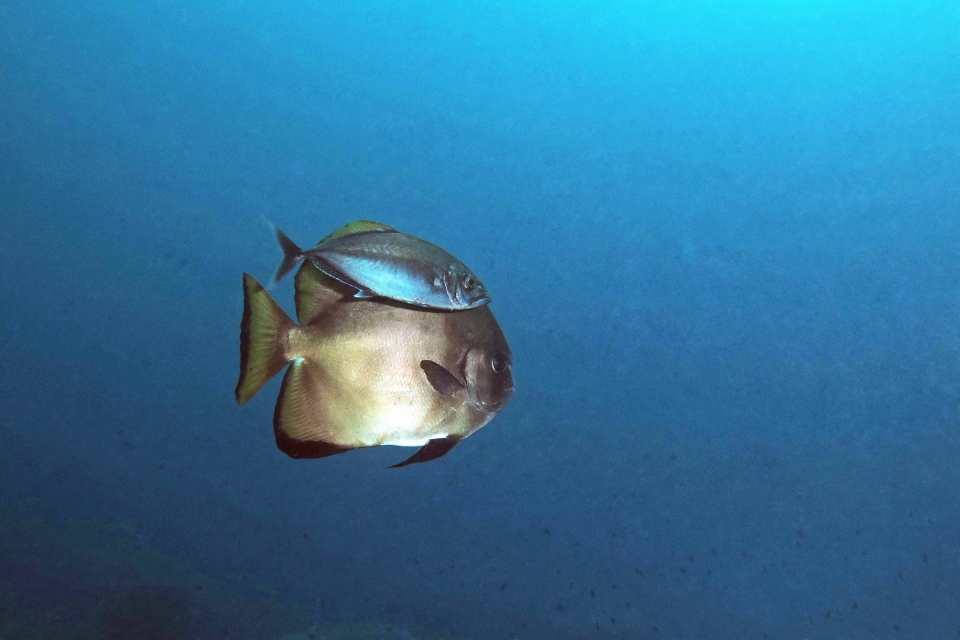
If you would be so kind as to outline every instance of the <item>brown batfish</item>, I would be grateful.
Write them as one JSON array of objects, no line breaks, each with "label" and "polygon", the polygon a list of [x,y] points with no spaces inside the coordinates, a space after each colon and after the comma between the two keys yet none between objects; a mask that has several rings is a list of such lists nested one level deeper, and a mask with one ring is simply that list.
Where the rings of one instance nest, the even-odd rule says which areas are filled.
[{"label": "brown batfish", "polygon": [[295,279],[295,300],[299,324],[293,322],[254,278],[244,273],[244,310],[241,328],[241,369],[235,397],[240,404],[246,402],[271,378],[292,362],[284,377],[274,413],[274,431],[278,448],[293,458],[318,458],[357,448],[383,445],[420,446],[418,452],[395,467],[437,459],[490,421],[506,404],[513,394],[512,354],[497,322],[487,305],[457,312],[424,309],[392,301],[354,298],[352,289],[322,272],[309,262],[304,262]]}]

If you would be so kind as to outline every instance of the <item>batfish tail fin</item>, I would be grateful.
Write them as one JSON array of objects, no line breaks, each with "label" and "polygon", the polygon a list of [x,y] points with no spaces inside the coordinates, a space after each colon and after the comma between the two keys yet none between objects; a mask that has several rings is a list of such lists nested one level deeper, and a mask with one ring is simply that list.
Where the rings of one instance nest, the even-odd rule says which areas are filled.
[{"label": "batfish tail fin", "polygon": [[337,443],[336,425],[332,425],[323,396],[324,372],[314,363],[306,359],[294,361],[284,377],[274,413],[274,429],[277,447],[292,458],[319,458],[337,454],[357,447],[344,443]]},{"label": "batfish tail fin", "polygon": [[243,404],[253,397],[262,386],[285,366],[288,361],[284,354],[283,343],[290,330],[296,326],[293,322],[256,280],[253,276],[243,273],[244,297],[244,310],[241,324],[240,345],[240,374],[235,393],[238,404]]},{"label": "batfish tail fin", "polygon": [[278,227],[274,226],[275,234],[279,244],[283,252],[283,257],[274,277],[274,283],[279,281],[290,272],[303,257],[303,251],[287,236]]}]

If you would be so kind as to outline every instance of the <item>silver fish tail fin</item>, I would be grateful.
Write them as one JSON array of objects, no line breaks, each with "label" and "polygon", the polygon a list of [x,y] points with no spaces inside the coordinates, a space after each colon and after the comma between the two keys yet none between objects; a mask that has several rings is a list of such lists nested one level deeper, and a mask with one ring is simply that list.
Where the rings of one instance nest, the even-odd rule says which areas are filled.
[{"label": "silver fish tail fin", "polygon": [[276,237],[283,252],[283,258],[274,277],[274,282],[278,282],[294,268],[303,258],[303,251],[287,236],[278,227],[274,226]]},{"label": "silver fish tail fin", "polygon": [[287,335],[296,325],[276,303],[251,274],[243,273],[244,295],[244,310],[241,324],[240,345],[240,375],[235,392],[237,403],[242,404],[251,399],[261,387],[287,364],[287,359],[284,353],[283,343]]}]

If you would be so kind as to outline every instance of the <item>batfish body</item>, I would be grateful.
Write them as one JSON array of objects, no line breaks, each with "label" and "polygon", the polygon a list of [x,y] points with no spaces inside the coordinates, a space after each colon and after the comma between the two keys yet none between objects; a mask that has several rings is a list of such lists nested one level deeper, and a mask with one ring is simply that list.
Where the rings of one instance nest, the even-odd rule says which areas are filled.
[{"label": "batfish body", "polygon": [[291,362],[283,380],[274,415],[274,429],[278,447],[293,458],[322,457],[357,448],[384,445],[422,446],[416,454],[397,466],[434,459],[489,422],[505,405],[513,394],[512,355],[501,330],[488,306],[456,312],[426,310],[399,303],[351,298],[352,290],[321,272],[311,262],[304,262],[296,278],[297,324],[291,321],[253,277],[244,273],[245,308],[241,330],[241,372],[236,394],[238,404],[248,401],[263,384]]},{"label": "batfish body", "polygon": [[383,297],[421,307],[449,310],[465,310],[488,304],[490,298],[486,289],[473,272],[454,256],[434,244],[372,221],[357,221],[344,226],[322,240],[312,249],[302,250],[277,228],[276,235],[285,255],[275,277],[278,281],[301,260],[307,259],[328,275],[356,289],[355,297]]}]

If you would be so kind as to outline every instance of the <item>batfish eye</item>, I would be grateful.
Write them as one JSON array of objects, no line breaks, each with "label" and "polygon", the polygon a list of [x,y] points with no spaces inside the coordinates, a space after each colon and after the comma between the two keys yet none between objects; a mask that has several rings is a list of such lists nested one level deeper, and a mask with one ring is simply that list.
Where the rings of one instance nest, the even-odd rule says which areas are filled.
[{"label": "batfish eye", "polygon": [[498,354],[493,356],[491,360],[491,364],[492,368],[495,373],[501,373],[505,371],[508,365],[507,360],[503,357]]},{"label": "batfish eye", "polygon": [[463,284],[466,289],[473,289],[477,284],[476,279],[472,275],[468,274],[463,277]]}]

